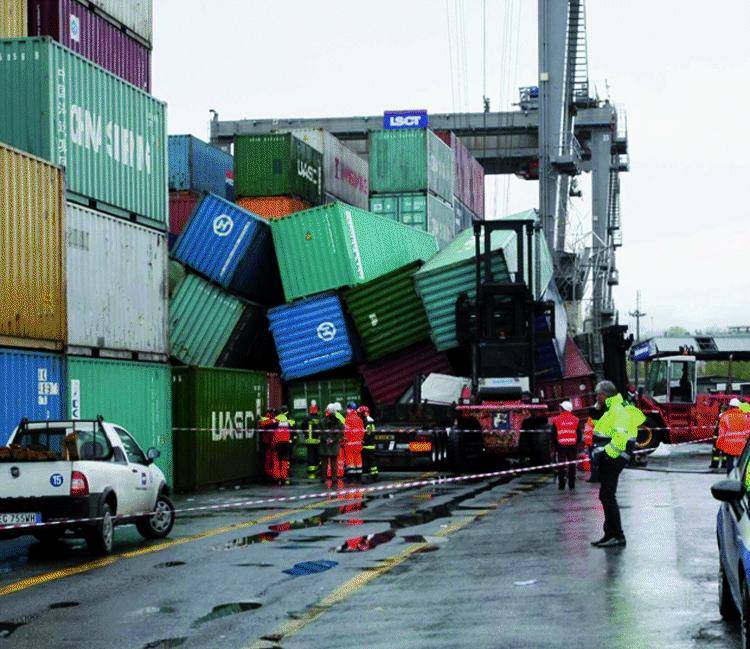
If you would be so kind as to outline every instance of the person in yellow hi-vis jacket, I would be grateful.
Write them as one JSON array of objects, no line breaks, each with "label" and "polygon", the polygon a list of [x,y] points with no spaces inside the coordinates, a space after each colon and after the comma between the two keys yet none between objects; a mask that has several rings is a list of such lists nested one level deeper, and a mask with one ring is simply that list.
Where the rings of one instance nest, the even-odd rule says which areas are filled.
[{"label": "person in yellow hi-vis jacket", "polygon": [[375,457],[376,446],[375,439],[375,434],[376,428],[374,420],[370,415],[370,411],[368,406],[363,405],[358,409],[358,413],[362,419],[365,427],[365,432],[364,441],[362,449],[363,461],[363,476],[369,476],[370,480],[374,481],[378,481],[378,469]]},{"label": "person in yellow hi-vis jacket", "polygon": [[320,452],[319,454],[320,440],[319,430],[320,426],[320,415],[318,405],[316,401],[312,400],[309,407],[307,416],[304,423],[305,436],[304,443],[306,448],[307,464],[307,478],[314,479],[318,477],[320,466]]}]

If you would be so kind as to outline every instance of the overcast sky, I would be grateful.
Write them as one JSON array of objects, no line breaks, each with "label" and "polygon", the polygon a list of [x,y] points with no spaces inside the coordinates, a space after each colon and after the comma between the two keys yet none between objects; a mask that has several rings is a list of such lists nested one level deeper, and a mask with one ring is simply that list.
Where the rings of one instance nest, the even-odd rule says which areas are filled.
[{"label": "overcast sky", "polygon": [[[711,6],[682,0],[630,0],[626,2],[587,1],[590,77],[600,95],[627,109],[632,171],[621,176],[624,244],[617,255],[621,281],[615,295],[622,322],[630,323],[637,289],[641,290],[646,329],[680,325],[690,329],[750,323],[750,136],[747,131],[750,5],[746,0],[724,0]],[[492,109],[508,109],[517,98],[517,85],[534,85],[537,73],[536,2],[532,0],[486,0],[486,23],[481,0],[272,0],[155,0],[154,94],[169,103],[169,133],[192,133],[207,140],[209,109],[218,110],[221,119],[252,117],[318,117],[380,114],[386,109],[419,107],[434,113],[482,109],[484,78]],[[487,215],[538,206],[537,183],[497,176],[488,179]],[[580,178],[585,198],[576,201],[571,216],[579,232],[590,231],[590,176]],[[486,37],[486,59],[483,55],[483,33]]]}]

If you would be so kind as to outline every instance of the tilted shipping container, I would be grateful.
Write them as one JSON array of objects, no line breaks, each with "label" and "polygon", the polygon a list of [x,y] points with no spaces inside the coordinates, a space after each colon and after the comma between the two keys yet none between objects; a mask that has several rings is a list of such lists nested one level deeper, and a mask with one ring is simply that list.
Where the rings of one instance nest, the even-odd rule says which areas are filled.
[{"label": "tilted shipping container", "polygon": [[196,207],[190,220],[174,246],[172,256],[179,261],[220,285],[231,293],[266,304],[281,302],[281,287],[276,258],[269,224],[263,219],[218,196],[210,194],[204,197]]},{"label": "tilted shipping container", "polygon": [[330,379],[294,381],[288,384],[287,389],[290,412],[296,419],[300,420],[306,416],[313,401],[317,404],[321,417],[329,403],[339,402],[345,408],[348,402],[361,403],[363,395],[362,382],[360,378],[344,378],[340,379]]},{"label": "tilted shipping container", "polygon": [[167,261],[168,256],[166,234],[72,203],[67,203],[67,259],[68,345],[105,350],[122,350],[132,352],[143,352],[165,356],[168,352],[167,327],[168,316]]},{"label": "tilted shipping container", "polygon": [[444,353],[437,351],[431,342],[426,341],[389,355],[375,362],[360,366],[359,370],[363,377],[368,390],[378,405],[391,405],[397,402],[414,383],[416,378],[434,373],[452,374],[452,369],[447,357]]},{"label": "tilted shipping container", "polygon": [[64,167],[69,198],[91,207],[166,230],[168,217],[167,206],[166,109],[163,103],[47,37],[0,41],[0,102],[5,108],[0,114],[0,140]]},{"label": "tilted shipping container", "polygon": [[60,419],[64,412],[64,378],[63,359],[61,355],[49,353],[24,351],[8,348],[0,347],[0,446],[5,445],[11,433],[24,417],[30,420],[41,420]]},{"label": "tilted shipping container", "polygon": [[258,418],[264,414],[268,405],[268,387],[266,373],[259,372],[197,367],[177,367],[172,370],[175,470],[175,488],[179,491],[188,491],[214,484],[257,478],[261,473],[259,437],[256,430]]},{"label": "tilted shipping container", "polygon": [[230,295],[220,288],[193,274],[188,274],[179,284],[170,302],[169,332],[171,355],[179,361],[189,365],[239,367],[254,367],[258,369],[275,369],[276,363],[273,346],[263,308]]},{"label": "tilted shipping container", "polygon": [[125,31],[142,40],[149,46],[152,42],[153,18],[153,6],[154,0],[89,0],[89,2],[109,17],[124,27]]},{"label": "tilted shipping container", "polygon": [[284,196],[273,196],[269,197],[247,197],[238,199],[237,204],[243,208],[268,220],[289,215],[302,210],[309,209],[310,205],[298,199]]},{"label": "tilted shipping container", "polygon": [[416,262],[367,283],[348,290],[343,293],[343,299],[354,322],[355,327],[364,347],[367,360],[371,362],[415,343],[429,338],[430,330],[423,305],[416,293],[414,282],[414,275],[422,263]]},{"label": "tilted shipping container", "polygon": [[0,38],[16,38],[23,37],[28,35],[27,19],[27,0],[0,0]]},{"label": "tilted shipping container", "polygon": [[288,133],[284,134],[252,135],[237,137],[234,144],[235,182],[235,192],[237,197],[276,196],[285,195],[299,198],[314,205],[323,202],[323,167],[322,154],[306,143]]},{"label": "tilted shipping container", "polygon": [[29,0],[29,36],[48,36],[146,92],[151,92],[151,51],[140,42],[124,33],[113,24],[76,0]]},{"label": "tilted shipping container", "polygon": [[67,417],[74,419],[93,419],[101,415],[108,421],[123,426],[139,444],[144,452],[153,447],[160,451],[160,456],[155,462],[164,473],[169,486],[174,484],[173,465],[173,444],[171,414],[171,374],[169,365],[161,364],[74,357],[70,355],[67,359]]},{"label": "tilted shipping container", "polygon": [[446,144],[431,131],[426,129],[395,130],[372,131],[369,135],[370,189],[371,193],[393,193],[430,191],[448,201],[452,200],[454,185],[454,154],[450,147]]},{"label": "tilted shipping container", "polygon": [[0,344],[56,349],[61,349],[66,339],[67,330],[66,313],[64,223],[64,175],[61,169],[33,156],[0,144]]},{"label": "tilted shipping container", "polygon": [[182,233],[190,218],[194,209],[201,197],[200,195],[189,191],[169,191],[169,234],[176,236]]},{"label": "tilted shipping container", "polygon": [[323,295],[268,310],[268,316],[279,359],[284,380],[289,380],[307,376],[346,365],[354,359],[353,348],[341,304],[338,297],[334,295]]},{"label": "tilted shipping container", "polygon": [[191,135],[170,135],[168,139],[169,190],[212,193],[229,200],[233,200],[233,159],[230,154]]},{"label": "tilted shipping container", "polygon": [[343,201],[360,208],[368,209],[369,185],[369,176],[368,163],[347,147],[337,138],[329,132],[322,129],[296,129],[291,132],[298,138],[307,143],[323,155],[323,176],[325,192]]},{"label": "tilted shipping container", "polygon": [[453,149],[455,164],[454,171],[455,179],[454,192],[460,201],[466,205],[469,210],[482,218],[484,217],[484,168],[472,154],[462,140],[451,131],[436,131],[436,135]]},{"label": "tilted shipping container", "polygon": [[442,248],[455,238],[456,233],[454,208],[451,204],[428,192],[421,193],[389,194],[381,194],[373,195],[370,199],[370,209],[373,213],[388,217],[401,223],[428,232],[436,237],[439,247]]},{"label": "tilted shipping container", "polygon": [[284,291],[287,301],[329,290],[361,284],[414,261],[429,259],[437,250],[437,244],[433,236],[366,211],[338,202],[314,208],[272,221],[271,225]]},{"label": "tilted shipping container", "polygon": [[456,233],[459,233],[468,228],[472,228],[473,221],[480,219],[479,215],[475,214],[455,196],[454,198],[454,207],[455,225]]}]

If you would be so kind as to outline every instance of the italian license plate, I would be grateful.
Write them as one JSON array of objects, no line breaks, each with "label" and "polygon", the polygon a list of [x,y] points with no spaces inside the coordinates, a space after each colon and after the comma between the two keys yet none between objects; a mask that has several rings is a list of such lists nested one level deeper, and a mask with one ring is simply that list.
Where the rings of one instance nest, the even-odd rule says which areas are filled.
[{"label": "italian license plate", "polygon": [[24,513],[0,513],[0,525],[13,525],[35,523],[41,522],[41,513],[35,512],[28,512]]}]

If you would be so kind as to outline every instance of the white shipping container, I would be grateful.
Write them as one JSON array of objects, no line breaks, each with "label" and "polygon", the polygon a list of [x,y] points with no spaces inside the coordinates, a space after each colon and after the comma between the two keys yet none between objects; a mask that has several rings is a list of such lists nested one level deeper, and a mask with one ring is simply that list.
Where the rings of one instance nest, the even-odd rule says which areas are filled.
[{"label": "white shipping container", "polygon": [[[96,7],[109,16],[126,27],[148,45],[152,45],[153,13],[153,0],[90,0],[90,4]],[[89,5],[85,1],[83,4]]]},{"label": "white shipping container", "polygon": [[291,132],[299,139],[304,141],[323,154],[324,172],[324,188],[326,192],[350,204],[363,209],[369,209],[369,167],[367,162],[347,147],[337,138],[327,131],[320,129],[296,129]]},{"label": "white shipping container", "polygon": [[69,346],[157,354],[168,354],[167,326],[168,322],[167,271],[168,248],[166,234],[68,201],[66,207],[67,259],[68,342]]}]

